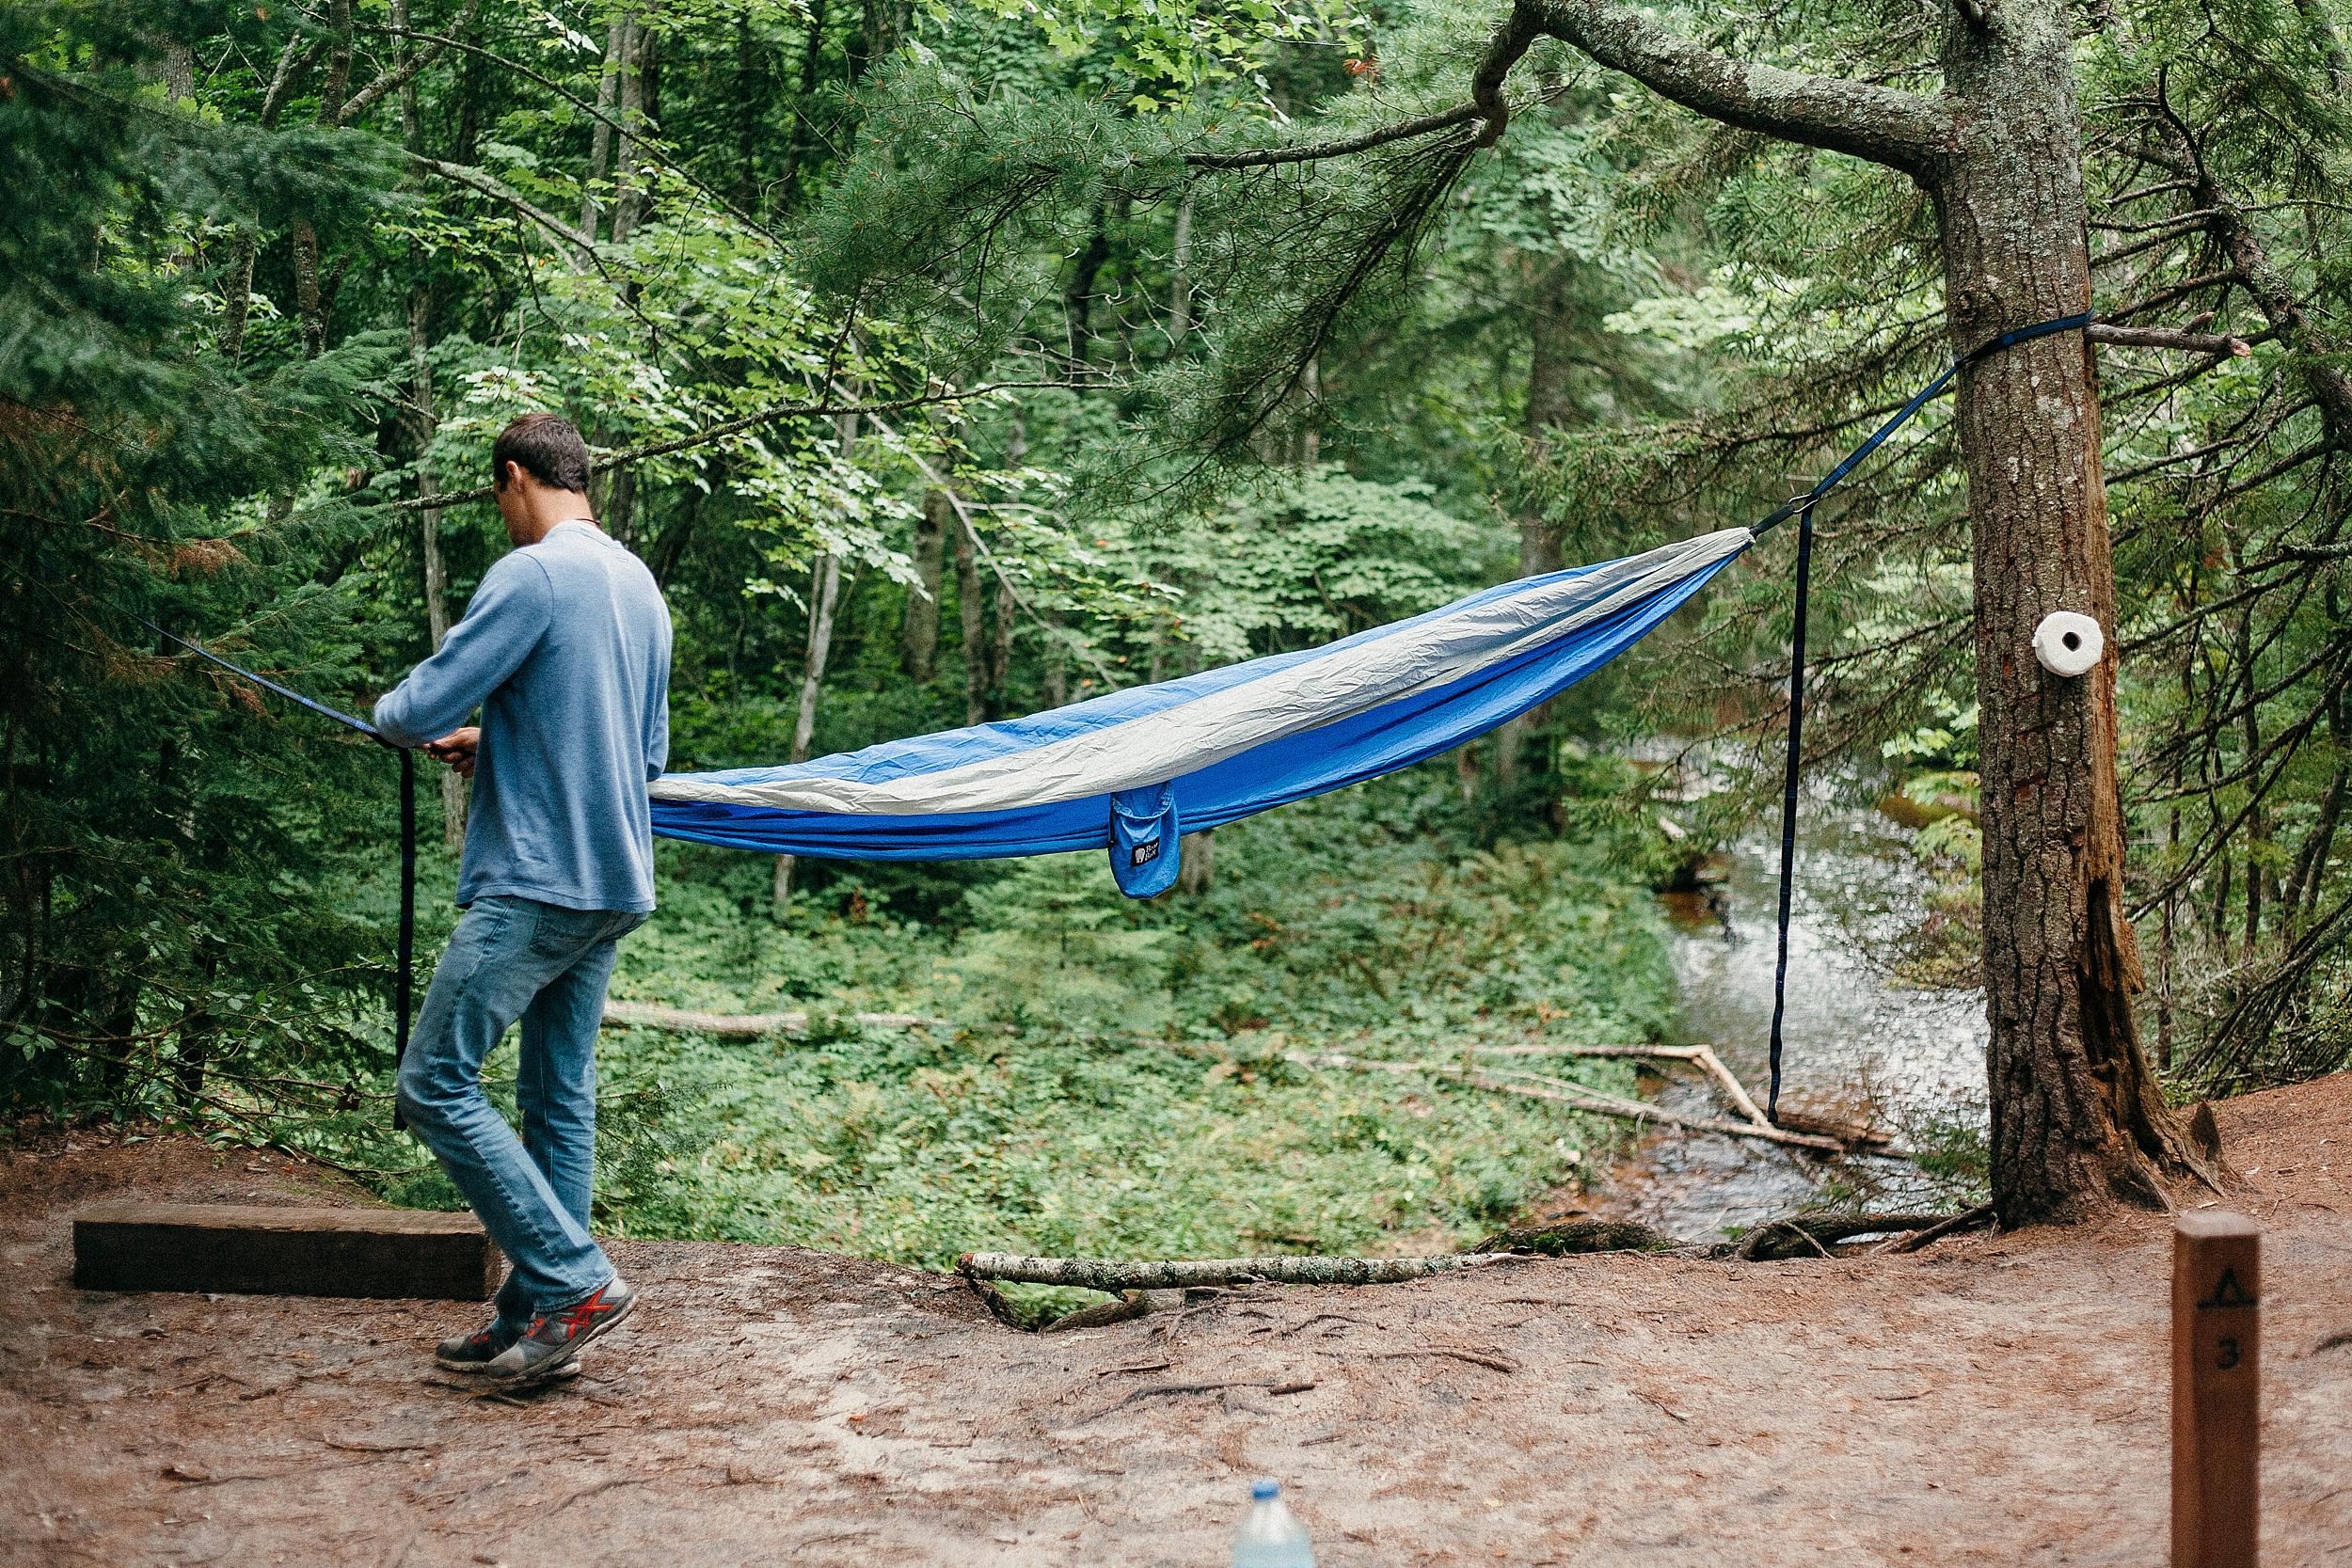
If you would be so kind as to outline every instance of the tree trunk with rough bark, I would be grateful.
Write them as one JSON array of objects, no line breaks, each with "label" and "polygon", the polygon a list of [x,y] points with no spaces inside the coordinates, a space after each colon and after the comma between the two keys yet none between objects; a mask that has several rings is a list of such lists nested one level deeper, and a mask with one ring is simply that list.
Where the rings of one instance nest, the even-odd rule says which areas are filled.
[{"label": "tree trunk with rough bark", "polygon": [[[1983,967],[1991,1024],[1992,1186],[2005,1223],[2066,1216],[2098,1195],[2152,1196],[2155,1177],[2189,1165],[2193,1157],[2139,1045],[2131,998],[2142,981],[2135,935],[2125,912],[2123,814],[2116,768],[2118,639],[2090,674],[2071,680],[2043,670],[2030,648],[2035,626],[2057,610],[2081,610],[2112,628],[2115,608],[2096,372],[2088,341],[2072,334],[2039,339],[1985,358],[1963,372],[1955,413],[1974,536],[1982,827]],[[1952,341],[1963,351],[2009,329],[2089,309],[2090,282],[2069,14],[2056,0],[2008,0],[1981,26],[1952,25],[1943,63],[1958,112],[1952,150],[1931,186],[1939,209]]]}]

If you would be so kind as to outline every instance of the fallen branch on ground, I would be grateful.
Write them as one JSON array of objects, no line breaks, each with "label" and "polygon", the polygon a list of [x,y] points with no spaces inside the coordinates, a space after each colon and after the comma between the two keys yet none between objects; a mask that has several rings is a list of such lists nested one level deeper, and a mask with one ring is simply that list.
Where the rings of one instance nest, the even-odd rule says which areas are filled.
[{"label": "fallen branch on ground", "polygon": [[1520,1370],[1520,1366],[1499,1352],[1434,1346],[1392,1352],[1371,1353],[1370,1359],[1386,1360],[1421,1358],[1449,1358],[1504,1373],[1515,1373]]},{"label": "fallen branch on ground", "polygon": [[[606,1002],[601,1020],[606,1027],[643,1027],[709,1034],[723,1037],[758,1037],[775,1034],[800,1036],[809,1030],[809,1013],[798,1009],[770,1014],[727,1015],[619,1001]],[[858,1025],[868,1028],[910,1028],[938,1025],[943,1022],[907,1013],[861,1012],[851,1015]]]},{"label": "fallen branch on ground", "polygon": [[1256,1281],[1288,1284],[1355,1285],[1401,1282],[1520,1259],[1519,1255],[1478,1253],[1416,1258],[1370,1258],[1288,1256],[1216,1259],[1132,1260],[1034,1257],[977,1252],[961,1255],[956,1267],[966,1277],[1113,1291],[1187,1288]]},{"label": "fallen branch on ground", "polygon": [[1479,1253],[1521,1252],[1555,1257],[1619,1251],[1668,1251],[1683,1249],[1689,1244],[1636,1222],[1597,1219],[1581,1219],[1543,1226],[1507,1228],[1486,1238],[1475,1249]]},{"label": "fallen branch on ground", "polygon": [[1915,1252],[1942,1237],[1994,1220],[1996,1216],[1994,1204],[1988,1202],[1963,1212],[1910,1235],[1896,1238],[1872,1250],[1898,1254]]},{"label": "fallen branch on ground", "polygon": [[1130,1405],[1151,1398],[1180,1396],[1244,1388],[1258,1388],[1278,1396],[1309,1391],[1318,1386],[1314,1381],[1234,1380],[1198,1383],[1160,1385],[1134,1390],[1114,1405],[1076,1423],[1080,1425],[1104,1418]]},{"label": "fallen branch on ground", "polygon": [[1533,1074],[1518,1074],[1533,1082],[1516,1082],[1486,1072],[1439,1062],[1390,1062],[1350,1056],[1337,1053],[1285,1053],[1285,1059],[1305,1066],[1359,1071],[1416,1072],[1455,1079],[1493,1092],[1510,1093],[1562,1103],[1594,1114],[1772,1143],[1823,1153],[1845,1153],[1846,1144],[1832,1137],[1787,1131],[1765,1123],[1683,1116],[1645,1101],[1629,1100]]},{"label": "fallen branch on ground", "polygon": [[1828,1215],[1797,1215],[1758,1226],[1745,1234],[1729,1255],[1741,1260],[1775,1260],[1817,1252],[1826,1255],[1826,1244],[1862,1236],[1901,1231],[1925,1231],[1963,1217],[1933,1214]]}]

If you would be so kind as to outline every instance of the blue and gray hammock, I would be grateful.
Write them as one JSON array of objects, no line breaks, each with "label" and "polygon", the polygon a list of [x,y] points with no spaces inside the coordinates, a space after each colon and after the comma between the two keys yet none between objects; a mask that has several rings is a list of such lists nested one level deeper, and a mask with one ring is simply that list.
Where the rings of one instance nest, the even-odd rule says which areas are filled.
[{"label": "blue and gray hammock", "polygon": [[1735,528],[1610,562],[1501,584],[1436,610],[1307,651],[1281,654],[1109,694],[1035,716],[898,740],[796,766],[667,775],[651,785],[655,833],[766,853],[883,860],[964,859],[1108,848],[1119,886],[1136,898],[1164,893],[1177,877],[1177,837],[1406,768],[1498,727],[1608,663],[1678,607],[1755,540],[1750,530]]},{"label": "blue and gray hammock", "polygon": [[[1165,892],[1178,875],[1178,837],[1406,768],[1499,727],[1599,669],[1648,633],[1768,530],[1792,517],[1799,523],[1778,913],[1779,946],[1770,1046],[1772,1109],[1780,1083],[1813,515],[1817,503],[1970,363],[2021,341],[2088,325],[2087,312],[2008,332],[1963,354],[1812,487],[1754,526],[1717,531],[1619,560],[1502,584],[1438,610],[1327,644],[1115,692],[1039,715],[899,740],[798,765],[667,775],[651,784],[653,832],[665,836],[767,853],[852,859],[951,860],[1108,848],[1119,886],[1138,898]],[[395,1002],[396,1050],[405,1052],[410,1014],[416,844],[412,752],[402,751],[403,898]],[[148,622],[168,640],[272,691],[379,740],[368,723],[291,690]]]}]

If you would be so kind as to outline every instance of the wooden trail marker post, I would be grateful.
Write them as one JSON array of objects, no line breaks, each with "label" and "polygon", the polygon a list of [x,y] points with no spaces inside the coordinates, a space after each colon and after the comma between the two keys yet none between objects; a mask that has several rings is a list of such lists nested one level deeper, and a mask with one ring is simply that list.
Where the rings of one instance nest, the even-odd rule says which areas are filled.
[{"label": "wooden trail marker post", "polygon": [[2260,1228],[2243,1214],[2210,1209],[2176,1218],[2172,1287],[2173,1379],[2172,1568],[2256,1568],[2258,1558]]}]

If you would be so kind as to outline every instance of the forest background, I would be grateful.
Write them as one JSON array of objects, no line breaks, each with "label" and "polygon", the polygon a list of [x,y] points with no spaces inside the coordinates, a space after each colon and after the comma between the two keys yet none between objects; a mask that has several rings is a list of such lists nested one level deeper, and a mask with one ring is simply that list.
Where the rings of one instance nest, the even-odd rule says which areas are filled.
[{"label": "forest background", "polygon": [[[177,1123],[316,1153],[413,1202],[451,1197],[387,1119],[393,768],[384,753],[179,657],[144,618],[360,711],[441,635],[505,539],[480,490],[489,436],[520,411],[566,410],[604,453],[596,509],[662,581],[678,631],[674,768],[797,759],[1329,640],[1509,578],[1752,519],[1797,489],[1949,358],[1927,200],[1862,163],[1701,122],[1549,41],[1529,55],[1507,136],[1482,150],[1460,123],[1377,145],[1362,133],[1458,103],[1497,19],[1486,7],[707,1],[624,6],[331,0],[316,5],[0,8],[0,1107],[12,1117]],[[1132,906],[1093,856],[988,864],[791,863],[665,844],[661,917],[628,945],[622,995],[729,1011],[807,1010],[803,1037],[755,1043],[618,1030],[606,1042],[604,1221],[618,1229],[795,1241],[934,1263],[969,1245],[1099,1253],[1372,1249],[1469,1237],[1588,1169],[1613,1134],[1549,1107],[1409,1077],[1303,1069],[1301,1047],[1421,1060],[1494,1044],[1664,1038],[1674,983],[1648,889],[1751,822],[1776,777],[1790,621],[1787,541],[1775,538],[1619,668],[1441,764],[1188,842],[1178,892]],[[2334,0],[2086,6],[2076,44],[2101,316],[2124,333],[2099,347],[2119,585],[2123,752],[2148,1038],[2182,1099],[2337,1069],[2347,1061],[2346,650],[2346,63]],[[1949,426],[1933,409],[1820,515],[1807,767],[1849,797],[1906,796],[1947,892],[1904,963],[1924,983],[1973,972],[1973,703],[1966,526]],[[1909,0],[1659,10],[1726,54],[1933,91],[1941,12]],[[465,795],[454,779],[427,799],[426,952],[445,927]],[[861,1027],[859,1010],[916,1014],[922,1028]]]}]

